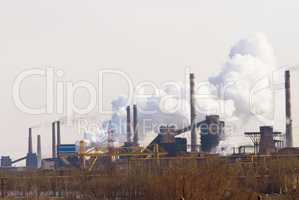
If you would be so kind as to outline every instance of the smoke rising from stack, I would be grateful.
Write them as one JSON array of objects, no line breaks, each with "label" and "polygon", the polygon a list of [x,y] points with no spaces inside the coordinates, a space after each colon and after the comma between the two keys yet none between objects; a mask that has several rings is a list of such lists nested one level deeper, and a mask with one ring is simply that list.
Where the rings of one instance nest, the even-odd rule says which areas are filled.
[{"label": "smoke rising from stack", "polygon": [[[210,82],[215,86],[224,85],[226,88],[222,96],[223,100],[231,100],[234,106],[234,111],[231,118],[235,128],[234,134],[227,135],[224,141],[220,144],[220,148],[227,148],[229,151],[231,147],[247,144],[246,143],[250,144],[250,141],[243,136],[244,129],[248,128],[250,124],[252,126],[272,125],[274,112],[274,98],[272,88],[272,73],[277,69],[273,50],[264,34],[258,33],[246,39],[240,40],[237,44],[233,46],[230,52],[228,61],[225,64],[220,74],[214,77],[210,78]],[[216,92],[221,94],[223,92],[218,90]]]},{"label": "smoke rising from stack", "polygon": [[[196,95],[204,94],[204,98],[196,98],[196,116],[197,120],[203,120],[207,114],[217,114],[229,124],[233,126],[234,130],[228,133],[219,146],[219,150],[230,151],[232,147],[247,144],[251,144],[248,138],[243,137],[244,128],[254,124],[254,126],[265,125],[271,125],[273,118],[273,95],[271,85],[271,75],[276,68],[276,63],[273,50],[266,37],[263,34],[259,33],[251,36],[236,43],[231,49],[227,60],[218,75],[210,77],[208,83],[201,84],[201,80],[196,80],[196,85],[202,85],[200,89],[196,88]],[[146,137],[148,140],[147,133],[157,132],[157,124],[169,125],[173,124],[180,129],[190,124],[190,101],[188,95],[181,95],[189,92],[189,85],[180,84],[179,89],[170,87],[161,88],[155,95],[135,99],[138,106],[139,138],[141,144]],[[130,104],[125,97],[119,96],[112,103],[114,113],[111,118],[111,122],[117,127],[115,134],[116,140],[121,143],[127,140],[126,131],[127,127],[126,120],[126,105]],[[142,122],[147,120],[151,120],[152,128],[146,129],[149,125]],[[179,109],[173,109],[176,105],[180,105]],[[99,136],[98,138],[103,139]]]},{"label": "smoke rising from stack", "polygon": [[[175,124],[179,127],[190,125],[189,105],[185,99],[181,99],[179,95],[175,96],[171,95],[171,99],[175,102],[179,102],[184,106],[179,108],[181,109],[176,111],[170,110],[165,109],[164,105],[165,101],[164,98],[170,96],[170,94],[165,92],[161,90],[157,96],[148,97],[140,99],[137,99],[136,105],[136,109],[138,105],[136,112],[138,119],[136,117],[136,123],[138,120],[138,136],[135,140],[135,142],[138,137],[138,143],[143,146],[147,145],[156,135],[158,131],[159,125],[164,124],[164,125]],[[124,96],[118,96],[112,103],[112,109],[114,112],[111,118],[111,125],[114,130],[114,137],[116,145],[122,144],[122,143],[127,141],[127,106],[129,103]],[[92,143],[98,145],[105,144],[107,141],[107,130],[109,122],[108,120],[98,125],[104,129],[94,133],[90,132],[84,133],[84,138],[87,143]],[[134,122],[132,122],[132,127],[133,141],[134,139]]]}]

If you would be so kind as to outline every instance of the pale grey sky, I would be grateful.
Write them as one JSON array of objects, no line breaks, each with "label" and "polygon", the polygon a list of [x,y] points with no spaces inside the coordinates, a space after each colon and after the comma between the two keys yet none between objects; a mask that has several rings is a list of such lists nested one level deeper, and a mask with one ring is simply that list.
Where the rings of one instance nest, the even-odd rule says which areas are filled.
[{"label": "pale grey sky", "polygon": [[[208,76],[217,73],[227,58],[231,45],[240,39],[254,32],[262,32],[266,34],[273,46],[279,65],[299,65],[299,41],[298,43],[299,27],[296,22],[299,17],[299,2],[294,0],[277,1],[269,0],[253,0],[249,1],[231,0],[200,0],[188,1],[166,0],[153,0],[149,1],[137,0],[116,1],[86,0],[82,1],[72,0],[53,0],[49,1],[25,0],[14,0],[8,1],[0,0],[0,66],[2,71],[1,76],[0,111],[2,115],[0,149],[0,155],[10,155],[15,158],[20,157],[27,151],[27,128],[42,121],[50,121],[57,118],[57,115],[32,116],[21,112],[16,108],[12,99],[12,88],[15,77],[24,70],[34,68],[43,68],[49,66],[61,69],[65,72],[64,80],[74,81],[83,80],[89,80],[94,83],[97,79],[97,71],[103,68],[112,68],[122,70],[129,74],[135,83],[146,80],[150,80],[159,83],[169,80],[184,81],[184,72],[186,65],[190,65],[199,80],[207,80]],[[26,102],[36,106],[43,105],[44,100],[43,93],[44,87],[38,79],[23,84],[22,94]],[[50,132],[44,132],[40,131],[43,137],[44,149],[44,154],[48,155],[50,148]],[[293,92],[294,105],[293,110],[296,127],[298,119],[299,109],[297,101],[299,96]],[[73,142],[73,133],[68,132],[63,135],[65,141]],[[116,89],[108,92],[108,96],[112,98],[118,95],[122,91]],[[295,72],[292,80],[298,80],[299,73]],[[113,82],[114,87],[122,83]],[[107,99],[108,105],[111,99]],[[298,90],[297,86],[293,90]]]}]

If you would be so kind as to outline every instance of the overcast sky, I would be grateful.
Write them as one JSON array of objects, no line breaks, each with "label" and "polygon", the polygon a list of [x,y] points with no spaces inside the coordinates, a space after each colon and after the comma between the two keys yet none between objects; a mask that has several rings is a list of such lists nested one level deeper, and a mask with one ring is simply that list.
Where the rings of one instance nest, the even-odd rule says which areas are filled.
[{"label": "overcast sky", "polygon": [[[168,80],[177,81],[184,81],[186,66],[190,66],[198,80],[205,80],[213,74],[217,73],[227,58],[231,46],[237,41],[255,32],[263,32],[269,39],[275,51],[279,66],[288,65],[294,66],[299,64],[299,44],[298,40],[299,28],[297,24],[299,5],[299,1],[289,0],[282,1],[264,0],[241,1],[237,0],[196,0],[192,1],[158,0],[145,1],[141,0],[114,1],[88,0],[81,1],[73,0],[64,1],[60,0],[42,1],[24,0],[0,0],[0,69],[1,91],[0,96],[1,126],[0,155],[10,155],[14,158],[23,156],[27,149],[27,127],[44,122],[49,122],[60,117],[55,114],[33,116],[22,112],[16,108],[12,98],[12,89],[14,80],[22,71],[35,68],[53,67],[64,71],[63,81],[74,81],[85,80],[96,83],[98,71],[105,68],[122,70],[130,76],[135,83],[146,80],[152,81],[158,84]],[[36,107],[44,105],[44,85],[39,78],[24,82],[21,94],[25,102]],[[123,84],[120,80],[111,78],[106,93],[107,97],[104,104],[109,105],[112,99],[122,93]],[[50,130],[42,129],[33,132],[42,134],[43,142],[43,154],[48,155],[50,151]],[[298,100],[299,96],[293,93],[294,105],[293,110],[296,127],[299,113]],[[74,142],[74,134],[69,130],[63,133],[63,142]],[[299,74],[297,70],[292,77],[293,81],[293,91],[298,90],[299,86],[294,87],[294,81],[299,79]],[[84,97],[83,91],[80,98]]]}]

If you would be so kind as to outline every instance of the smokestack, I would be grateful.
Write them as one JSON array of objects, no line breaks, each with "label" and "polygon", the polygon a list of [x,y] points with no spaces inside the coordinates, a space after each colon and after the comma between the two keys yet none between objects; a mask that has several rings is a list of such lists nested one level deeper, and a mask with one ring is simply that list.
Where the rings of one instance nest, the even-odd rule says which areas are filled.
[{"label": "smokestack", "polygon": [[130,143],[131,141],[131,121],[130,110],[130,106],[127,106],[127,110],[126,108],[127,114],[127,142]]},{"label": "smokestack", "polygon": [[55,126],[55,122],[53,122],[52,125],[52,157],[54,158],[58,157],[56,155],[56,139]]},{"label": "smokestack", "polygon": [[291,108],[291,97],[290,80],[290,71],[288,70],[286,71],[285,72],[285,96],[286,114],[286,146],[288,147],[292,147],[293,145],[292,125]]},{"label": "smokestack", "polygon": [[42,167],[41,166],[41,161],[42,157],[41,152],[41,136],[39,135],[37,135],[37,154],[38,168]]},{"label": "smokestack", "polygon": [[138,124],[137,119],[138,119],[137,114],[137,105],[135,105],[137,104],[133,105],[133,124],[134,134],[133,141],[135,145],[138,145],[138,131],[137,122]]},{"label": "smokestack", "polygon": [[57,130],[57,147],[61,144],[61,140],[60,127],[60,121],[57,121],[57,128],[56,126]]},{"label": "smokestack", "polygon": [[32,154],[33,153],[32,148],[32,128],[29,128],[29,132],[28,143],[28,154]]},{"label": "smokestack", "polygon": [[197,122],[195,121],[196,115],[195,105],[194,92],[194,86],[195,86],[194,82],[194,78],[195,78],[193,73],[190,73],[190,78],[189,76],[190,82],[190,111],[191,117],[190,115],[191,121],[191,152],[197,152],[197,140],[196,127],[195,123]]}]

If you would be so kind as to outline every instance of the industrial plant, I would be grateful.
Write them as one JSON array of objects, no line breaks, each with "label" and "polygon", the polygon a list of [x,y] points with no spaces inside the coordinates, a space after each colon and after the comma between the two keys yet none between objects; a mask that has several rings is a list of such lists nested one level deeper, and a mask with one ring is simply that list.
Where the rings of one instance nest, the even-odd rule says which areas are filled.
[{"label": "industrial plant", "polygon": [[[260,199],[266,195],[268,199],[276,199],[274,194],[279,194],[279,199],[292,188],[297,187],[299,182],[294,183],[298,178],[295,171],[276,177],[276,171],[272,174],[271,169],[279,166],[281,173],[298,165],[299,149],[293,145],[293,136],[291,106],[290,71],[285,71],[285,104],[286,116],[285,133],[276,131],[274,126],[261,126],[258,132],[244,132],[243,134],[251,140],[251,145],[243,145],[232,148],[230,153],[226,155],[215,153],[215,150],[225,136],[225,121],[218,115],[206,115],[204,120],[198,121],[196,116],[195,77],[193,73],[189,74],[190,110],[190,121],[188,126],[179,129],[173,125],[161,125],[158,132],[146,146],[140,145],[140,137],[138,121],[138,108],[137,104],[126,106],[126,141],[118,147],[114,145],[113,129],[110,123],[107,130],[108,138],[104,145],[90,145],[83,139],[77,143],[67,144],[62,141],[61,120],[51,122],[51,157],[46,158],[42,157],[43,148],[41,135],[33,135],[33,128],[28,128],[28,152],[21,158],[15,160],[6,155],[1,157],[1,193],[2,197],[10,196],[55,197],[74,199],[141,199],[151,198],[174,199],[165,197],[165,192],[149,192],[162,190],[153,186],[155,178],[160,180],[162,184],[172,185],[165,180],[170,180],[179,181],[180,186],[179,193],[174,196],[175,199],[196,199],[187,196],[195,192],[191,189],[183,189],[187,183],[184,177],[190,181],[194,177],[200,176],[203,183],[193,182],[199,186],[205,185],[210,182],[209,176],[216,175],[214,180],[223,181],[221,177],[227,180],[234,177],[231,181],[235,184],[249,184],[248,177],[254,177],[254,187],[260,189],[248,190],[235,190],[247,196],[255,190],[256,194],[253,199]],[[211,197],[211,199],[233,199],[233,189],[226,188],[220,196]],[[197,194],[210,195],[208,188],[202,188]],[[34,150],[33,137],[37,137],[36,153]],[[25,190],[24,184],[30,184],[30,192]],[[20,161],[25,161],[25,167],[20,167]],[[87,187],[79,186],[74,183],[82,184]],[[94,191],[89,191],[94,187],[98,188]],[[282,183],[280,176],[285,177]],[[147,189],[142,188],[145,183]],[[110,181],[112,185],[107,188]],[[282,166],[282,163],[290,167]],[[255,174],[249,174],[253,170]],[[187,138],[191,139],[189,144]],[[118,183],[121,180],[125,182]],[[115,187],[120,184],[119,188]]]},{"label": "industrial plant", "polygon": [[[124,160],[141,159],[182,158],[187,158],[208,157],[212,155],[217,156],[212,150],[218,146],[220,141],[225,135],[225,121],[221,120],[221,116],[217,115],[207,115],[204,121],[196,121],[196,110],[195,105],[196,99],[194,95],[195,76],[192,72],[189,77],[190,85],[190,125],[180,129],[170,125],[161,125],[155,138],[146,146],[139,145],[138,120],[138,108],[135,103],[131,112],[131,105],[127,105],[126,110],[126,135],[127,141],[119,147],[113,146],[113,129],[108,130],[108,138],[106,146],[87,146],[82,139],[79,145],[74,144],[66,144],[61,141],[61,121],[52,122],[52,157],[48,158],[42,158],[42,153],[41,136],[37,135],[36,153],[33,149],[32,134],[32,128],[28,128],[28,151],[24,157],[14,160],[9,156],[1,156],[1,168],[4,170],[12,170],[16,169],[15,164],[25,160],[26,162],[26,169],[31,170],[37,169],[52,170],[57,170],[71,168],[85,169],[92,170],[96,169],[108,161],[121,164]],[[269,126],[261,126],[259,132],[246,132],[243,134],[251,139],[253,145],[248,145],[236,147],[231,150],[231,154],[226,156],[229,159],[233,159],[237,160],[246,157],[287,154],[294,155],[299,155],[299,149],[293,146],[293,139],[291,107],[290,71],[285,71],[285,103],[286,117],[285,135],[281,132],[275,131],[275,127]],[[182,133],[190,133],[191,142],[188,146],[186,137],[182,137]],[[130,115],[133,114],[132,121]]]}]

